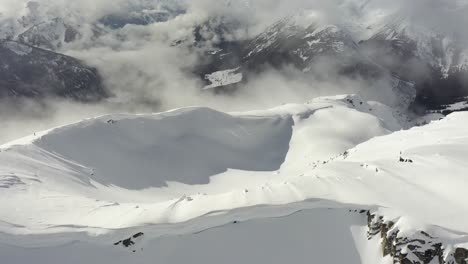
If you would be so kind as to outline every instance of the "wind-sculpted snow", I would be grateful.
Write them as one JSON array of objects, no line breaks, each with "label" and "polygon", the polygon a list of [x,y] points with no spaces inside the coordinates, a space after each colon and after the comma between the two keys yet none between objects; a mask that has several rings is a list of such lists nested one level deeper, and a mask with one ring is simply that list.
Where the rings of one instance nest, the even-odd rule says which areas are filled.
[{"label": "wind-sculpted snow", "polygon": [[199,108],[181,110],[153,116],[127,116],[103,117],[86,121],[76,126],[69,126],[55,130],[35,142],[36,145],[53,153],[92,169],[91,179],[105,185],[114,185],[128,189],[140,189],[165,186],[167,182],[178,182],[188,184],[208,184],[210,176],[222,173],[229,169],[235,169],[249,171],[274,171],[280,168],[288,151],[292,130],[293,120],[289,117],[234,117],[209,109]]},{"label": "wind-sculpted snow", "polygon": [[467,169],[468,130],[466,113],[455,113],[424,126],[398,131],[409,125],[399,112],[376,102],[366,102],[357,96],[335,96],[315,99],[305,104],[287,104],[272,109],[228,114],[205,108],[189,108],[151,115],[115,115],[96,118],[43,132],[0,146],[0,200],[0,254],[5,261],[22,263],[33,259],[37,263],[50,263],[52,257],[65,258],[71,263],[93,262],[108,263],[148,263],[156,261],[164,263],[216,263],[224,257],[223,263],[253,262],[258,263],[282,263],[287,259],[297,263],[310,263],[313,259],[320,263],[381,263],[423,260],[462,263],[468,243],[468,232],[465,191],[468,187]]},{"label": "wind-sculpted snow", "polygon": [[[194,221],[186,224],[190,228],[176,225],[172,231],[166,228],[165,235],[146,232],[148,228],[139,228],[144,231],[137,233],[136,229],[119,231],[121,237],[124,233],[133,234],[141,234],[142,238],[127,248],[121,245],[115,246],[111,243],[103,244],[92,241],[82,241],[58,247],[36,249],[6,246],[0,246],[0,254],[5,262],[28,262],[32,260],[37,264],[48,263],[66,259],[67,263],[73,264],[86,263],[156,263],[180,264],[189,262],[196,263],[263,263],[284,263],[290,261],[297,263],[310,263],[311,259],[325,263],[370,263],[374,263],[381,258],[377,253],[378,245],[375,240],[366,241],[366,215],[357,211],[350,211],[344,208],[332,209],[324,208],[334,203],[321,203],[316,201],[311,203],[311,208],[297,212],[280,207],[266,208],[254,208],[238,211],[237,219],[241,219],[247,210],[264,216],[257,215],[255,219],[231,221],[214,228],[207,228]],[[367,247],[371,253],[363,256],[360,251]],[[212,218],[205,218],[203,222],[213,222]],[[113,241],[111,236],[106,236],[109,241]],[[274,211],[281,212],[275,216]],[[181,229],[184,234],[178,235]],[[355,242],[361,242],[355,247]],[[114,234],[115,240],[119,236]]]},{"label": "wind-sculpted snow", "polygon": [[[304,172],[304,166],[311,166],[316,159],[329,159],[362,142],[401,127],[388,108],[377,105],[369,105],[356,96],[340,96],[336,97],[316,99],[307,104],[285,105],[274,109],[229,115],[205,108],[188,108],[155,115],[119,115],[100,117],[44,132],[4,145],[0,154],[0,172],[5,175],[14,175],[27,185],[20,185],[9,199],[16,195],[33,194],[34,210],[50,210],[51,215],[60,206],[67,207],[79,200],[85,203],[93,216],[75,218],[81,211],[69,211],[73,216],[56,218],[53,225],[70,225],[112,228],[133,226],[136,221],[140,223],[179,222],[214,211],[265,203],[274,203],[298,199],[294,186],[287,187],[286,197],[272,194],[275,184],[283,186],[285,181]],[[152,219],[134,218],[133,214],[110,221],[104,220],[110,211],[120,212],[124,207],[132,211],[144,208],[134,202],[155,204],[156,208],[151,209],[143,214],[150,214]],[[27,225],[32,224],[41,229],[44,225],[25,214],[13,215],[5,212],[5,222]],[[49,203],[41,198],[49,192],[44,190],[44,186],[50,186],[54,202]],[[199,202],[204,203],[189,210],[179,211],[179,207]],[[254,193],[258,188],[267,192],[258,196]],[[381,119],[369,113],[370,109],[380,115]],[[253,200],[244,198],[251,195],[258,197]],[[343,120],[332,125],[329,120]],[[26,190],[42,190],[37,194]],[[52,207],[41,208],[44,202]],[[100,219],[101,225],[95,221],[96,217]],[[54,198],[64,196],[71,199]]]}]

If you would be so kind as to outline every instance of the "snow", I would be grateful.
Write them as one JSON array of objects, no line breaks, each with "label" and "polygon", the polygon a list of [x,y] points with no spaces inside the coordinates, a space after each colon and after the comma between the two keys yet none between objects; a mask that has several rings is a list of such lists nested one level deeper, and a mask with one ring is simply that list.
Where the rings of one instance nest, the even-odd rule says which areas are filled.
[{"label": "snow", "polygon": [[[0,217],[6,222],[28,225],[39,232],[44,231],[42,221],[28,216],[33,211],[50,211],[49,215],[59,214],[60,218],[47,220],[47,229],[51,230],[50,224],[88,226],[104,228],[129,227],[134,220],[153,223],[185,221],[212,211],[241,207],[265,202],[287,200],[290,195],[270,197],[269,192],[278,185],[283,186],[283,179],[290,177],[317,157],[330,158],[361,142],[390,131],[382,126],[382,120],[370,114],[352,109],[344,97],[318,99],[304,105],[286,105],[275,109],[229,115],[205,108],[188,108],[155,115],[121,115],[101,117],[40,133],[2,146],[0,169],[2,175],[15,175],[28,185],[11,185],[4,198],[13,201],[24,195],[31,195],[32,211],[18,211],[17,215],[4,212]],[[140,204],[140,209],[151,210],[144,214],[153,215],[152,219],[136,219],[131,215],[99,226],[95,217],[135,207],[135,203]],[[78,200],[86,211],[93,211],[92,216],[76,218],[77,211],[67,216],[57,208],[69,206]],[[172,204],[185,206],[201,202],[203,205],[173,216],[162,214],[161,210]],[[269,179],[275,179],[267,192],[250,201],[244,198],[253,194],[244,190],[270,184]],[[346,116],[345,122],[330,126],[329,120]],[[26,192],[14,192],[15,187],[26,188]],[[180,197],[196,198],[189,203]],[[117,202],[121,206],[106,206]],[[45,190],[42,186],[55,186]],[[29,192],[29,188],[42,190]],[[221,203],[212,203],[214,198]],[[350,97],[358,101],[359,97]],[[146,207],[140,203],[149,203]]]},{"label": "snow", "polygon": [[[0,146],[0,254],[6,263],[49,263],[57,259],[65,259],[70,263],[150,263],[184,263],[188,261],[199,263],[283,263],[288,260],[297,263],[310,263],[312,259],[320,263],[383,263],[389,260],[381,255],[378,237],[367,240],[367,216],[362,210],[372,210],[395,222],[402,235],[414,235],[421,229],[438,236],[448,248],[468,243],[468,237],[459,234],[468,232],[465,192],[467,188],[468,113],[455,113],[424,126],[403,130],[407,125],[395,115],[395,110],[377,102],[365,102],[357,95],[342,95],[315,99],[303,104],[286,104],[275,108],[238,113],[223,113],[212,109],[195,107],[148,115],[133,115],[125,114],[104,116],[53,129]],[[129,248],[113,244],[139,233],[143,232]],[[413,161],[400,163],[400,158]]]},{"label": "snow", "polygon": [[[79,127],[66,127],[52,131],[35,142],[36,146],[93,169],[97,181],[105,185],[113,184],[128,189],[139,189],[165,186],[166,181],[173,181],[189,184],[208,184],[210,176],[224,172],[227,168],[254,171],[272,171],[278,169],[284,161],[292,131],[292,118],[268,118],[256,117],[239,118],[230,116],[205,108],[181,110],[153,118],[125,116],[113,117],[113,124],[109,124],[105,119],[84,121]],[[81,143],[69,148],[70,139]],[[109,135],[104,138],[93,137],[97,134]],[[210,146],[209,151],[199,152],[206,146]],[[182,126],[189,126],[190,130],[178,129]],[[198,122],[190,124],[192,119]],[[178,160],[177,164],[172,163],[173,160]],[[138,181],[133,179],[138,176]]]},{"label": "snow", "polygon": [[[468,108],[468,101],[461,101],[450,105],[445,106],[443,110],[448,111],[459,111]],[[464,98],[466,99],[468,100],[468,98]]]},{"label": "snow", "polygon": [[[33,258],[37,264],[46,263],[59,259],[72,263],[148,263],[148,260],[159,263],[170,263],[179,264],[191,262],[196,263],[249,263],[284,263],[294,258],[295,263],[310,263],[311,259],[320,260],[324,263],[361,263],[361,257],[357,249],[351,246],[356,238],[365,236],[365,231],[357,227],[365,225],[365,217],[356,213],[350,213],[345,209],[328,210],[323,207],[299,212],[286,216],[257,219],[236,223],[229,223],[219,228],[206,229],[182,236],[170,236],[157,238],[140,243],[128,250],[111,245],[94,244],[87,242],[80,242],[63,246],[59,248],[54,247],[46,249],[27,249],[15,247],[0,247],[0,254],[6,263],[30,262]],[[373,248],[370,241],[362,241],[364,245],[368,245],[370,252],[378,252],[377,248]],[[322,226],[329,226],[332,230],[325,230]],[[272,254],[272,252],[281,252],[281,254]],[[138,252],[132,254],[131,249]]]},{"label": "snow", "polygon": [[19,42],[9,41],[4,41],[2,44],[4,48],[6,48],[10,50],[18,55],[22,56],[30,54],[32,52],[32,48],[26,45],[18,43]]},{"label": "snow", "polygon": [[[51,49],[55,50],[61,48],[65,43],[67,27],[63,19],[56,18],[49,21],[37,24],[33,26],[24,32],[19,35],[20,40],[31,45],[38,45],[42,48]],[[39,39],[42,41],[36,44],[35,39]]]},{"label": "snow", "polygon": [[344,43],[339,41],[335,42],[332,43],[332,48],[337,52],[343,52],[345,47]]},{"label": "snow", "polygon": [[310,47],[311,47],[316,44],[322,43],[321,40],[322,39],[315,39],[317,40],[307,41],[307,43],[309,46]]},{"label": "snow", "polygon": [[293,52],[298,55],[300,59],[304,62],[308,60],[309,58],[309,57],[304,55],[302,50],[301,49],[297,49]]},{"label": "snow", "polygon": [[[463,219],[467,217],[467,213],[459,210],[465,206],[465,204],[461,190],[467,187],[465,168],[466,168],[466,146],[468,139],[465,135],[468,129],[464,124],[468,117],[467,113],[455,113],[444,119],[423,127],[416,127],[406,131],[400,131],[384,137],[377,137],[350,150],[347,159],[324,166],[316,172],[324,177],[343,177],[336,173],[340,170],[345,170],[349,172],[347,180],[356,183],[367,185],[374,181],[372,190],[363,185],[352,188],[363,198],[368,195],[374,196],[372,200],[377,203],[392,208],[397,208],[407,215],[415,218],[422,222],[464,232],[468,231],[468,226]],[[379,173],[368,171],[355,171],[351,169],[364,161],[379,168]],[[409,158],[413,160],[413,164],[398,162],[400,156],[404,158]],[[351,201],[355,203],[365,202],[359,199]],[[389,193],[388,186],[395,186]],[[387,195],[376,196],[378,193]],[[455,214],[459,220],[454,219]]]},{"label": "snow", "polygon": [[464,70],[468,70],[468,49],[465,49],[461,51],[459,55],[459,59],[458,64],[454,66],[456,69],[461,71]]},{"label": "snow", "polygon": [[204,78],[212,83],[211,84],[204,87],[203,89],[210,89],[224,86],[241,82],[243,79],[243,74],[239,72],[236,72],[240,69],[238,68],[234,68],[236,69],[232,69],[214,72],[215,73],[207,74]]}]

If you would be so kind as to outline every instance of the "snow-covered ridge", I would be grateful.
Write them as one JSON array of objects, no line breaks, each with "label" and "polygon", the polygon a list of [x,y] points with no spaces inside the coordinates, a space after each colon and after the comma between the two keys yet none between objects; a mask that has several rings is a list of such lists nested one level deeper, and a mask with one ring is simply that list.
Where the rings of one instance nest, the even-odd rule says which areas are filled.
[{"label": "snow-covered ridge", "polygon": [[[287,244],[302,244],[305,239],[312,248],[293,247],[284,254],[304,263],[306,252],[312,252],[318,258],[355,263],[384,261],[379,236],[366,236],[373,226],[394,223],[386,241],[420,239],[420,231],[427,233],[425,240],[444,245],[444,261],[466,246],[468,229],[463,190],[467,188],[466,174],[468,141],[467,113],[456,113],[426,126],[400,131],[402,125],[391,108],[376,102],[365,102],[358,95],[315,98],[306,104],[288,104],[271,109],[229,114],[206,108],[186,108],[153,115],[110,115],[87,120],[41,133],[0,147],[0,215],[0,253],[7,260],[23,262],[33,258],[39,263],[46,263],[45,257],[61,247],[60,254],[70,255],[70,263],[80,263],[81,259],[69,253],[74,251],[103,263],[124,263],[133,254],[144,263],[157,258],[165,263],[182,263],[186,260],[213,262],[220,256],[210,252],[210,241],[219,241],[242,234],[234,240],[249,247],[225,243],[220,252],[232,252],[232,246],[254,260],[256,255],[247,249],[254,247],[263,250],[279,250]],[[308,235],[294,235],[289,242],[273,236],[279,229],[290,230],[291,226],[297,227],[296,232]],[[411,243],[397,246],[400,253],[413,248]],[[249,233],[259,238],[248,243],[241,239]],[[377,216],[371,226],[367,220],[366,212]],[[337,243],[346,250],[329,254]],[[277,238],[279,248],[267,242]],[[417,249],[409,256],[413,259],[419,254]],[[197,248],[193,256],[187,248]],[[269,261],[276,264],[281,258]],[[40,248],[32,252],[28,247]]]},{"label": "snow-covered ridge", "polygon": [[[89,198],[118,202],[118,204],[138,201],[146,203],[151,201],[161,205],[174,203],[182,197],[195,195],[208,204],[179,215],[153,214],[157,218],[136,220],[147,222],[179,222],[217,210],[242,207],[248,204],[269,203],[279,200],[260,196],[251,201],[234,198],[239,195],[246,195],[245,189],[256,188],[272,179],[288,178],[300,173],[303,166],[318,158],[330,158],[377,135],[386,134],[401,127],[389,108],[378,104],[369,105],[356,96],[335,97],[316,99],[307,104],[287,105],[269,110],[230,115],[205,108],[190,108],[152,115],[120,115],[99,117],[45,132],[2,146],[0,154],[0,173],[18,179],[3,194],[14,192],[21,196],[25,194],[22,189],[49,187],[60,193],[73,193],[94,207],[98,205]],[[61,217],[51,221],[59,225],[100,226],[91,218],[83,218],[77,221]],[[37,225],[26,216],[11,215],[7,213],[5,221],[35,226],[38,232],[46,231],[41,224]],[[122,218],[118,221],[101,225],[102,229],[133,226],[134,220]],[[329,120],[344,118],[344,122],[331,126]],[[211,199],[221,199],[225,197],[226,203],[212,203]],[[62,200],[58,203],[67,202],[67,198]]]}]

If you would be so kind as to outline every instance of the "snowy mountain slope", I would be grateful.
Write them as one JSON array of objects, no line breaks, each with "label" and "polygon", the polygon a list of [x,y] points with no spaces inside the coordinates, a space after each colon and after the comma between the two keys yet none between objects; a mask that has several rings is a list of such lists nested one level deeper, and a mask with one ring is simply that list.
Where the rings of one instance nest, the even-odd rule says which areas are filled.
[{"label": "snowy mountain slope", "polygon": [[246,47],[243,56],[247,64],[256,67],[260,65],[269,63],[273,66],[278,66],[287,63],[293,63],[300,69],[306,71],[311,63],[317,62],[317,58],[326,56],[343,58],[352,57],[356,60],[361,59],[358,53],[357,46],[352,37],[340,28],[332,24],[327,25],[320,21],[315,15],[313,11],[305,11],[297,15],[288,17],[278,22],[265,30],[265,32],[254,38]]},{"label": "snowy mountain slope", "polygon": [[[291,64],[295,66],[299,69],[305,71],[315,62],[322,57],[328,57],[336,59],[343,63],[349,63],[349,61],[340,61],[349,57],[364,60],[357,50],[357,45],[349,35],[338,27],[334,25],[323,24],[315,17],[313,11],[305,11],[297,15],[289,16],[280,20],[266,29],[260,34],[240,44],[242,49],[236,51],[237,45],[225,45],[223,41],[219,43],[219,49],[216,53],[212,53],[214,58],[214,62],[221,69],[234,66],[238,67],[242,67],[246,73],[250,70],[259,71],[264,67],[279,67]],[[229,25],[223,25],[228,28],[224,29],[229,31]]]},{"label": "snowy mountain slope", "polygon": [[[319,79],[333,79],[337,76],[363,80],[375,87],[376,93],[393,93],[402,99],[398,103],[404,109],[414,101],[414,84],[401,78],[373,61],[361,48],[356,39],[359,34],[352,30],[346,25],[328,23],[322,20],[315,10],[305,10],[300,13],[283,18],[266,29],[260,34],[250,39],[237,42],[225,40],[218,43],[208,53],[204,53],[202,65],[196,69],[197,73],[207,79],[212,76],[219,81],[214,82],[210,79],[205,87],[213,88],[217,91],[230,90],[257,78],[257,74],[267,71],[272,68],[281,70],[285,67],[292,67],[306,75],[315,76]],[[214,27],[211,33],[222,35],[219,31],[238,30],[238,24],[230,25],[220,20],[218,28]],[[387,91],[377,91],[380,82],[386,84]],[[385,101],[384,103],[393,105],[393,102]],[[228,74],[235,70],[235,74]]]},{"label": "snowy mountain slope", "polygon": [[[15,13],[8,16],[0,16],[0,38],[14,40],[37,47],[43,48],[54,51],[63,50],[63,46],[77,40],[93,31],[95,35],[102,31],[108,31],[117,30],[127,25],[148,25],[154,23],[167,21],[185,12],[185,7],[183,1],[173,0],[165,1],[167,0],[148,1],[120,1],[113,6],[100,11],[96,10],[97,14],[89,14],[85,13],[86,6],[74,5],[61,7],[60,3],[52,1],[24,1],[23,7],[19,4]],[[104,4],[98,1],[94,8],[97,9]]]},{"label": "snowy mountain slope", "polygon": [[[267,69],[274,68],[293,67],[310,75],[316,74],[325,75],[330,72],[353,79],[363,79],[373,87],[381,81],[392,84],[408,85],[407,90],[416,88],[418,92],[418,102],[433,110],[445,105],[463,101],[466,95],[468,51],[459,36],[462,32],[451,32],[413,18],[404,8],[392,8],[381,5],[380,1],[346,0],[339,3],[333,10],[307,9],[282,18],[264,29],[257,35],[249,33],[252,20],[236,15],[251,12],[253,2],[245,1],[239,2],[225,1],[217,7],[228,11],[197,17],[195,22],[177,26],[183,27],[176,36],[166,39],[165,45],[201,52],[199,63],[192,69],[182,69],[196,73],[204,84],[198,88],[216,88],[209,91],[217,92],[226,90],[231,91],[256,78]],[[152,39],[158,30],[156,23],[179,17],[183,20],[191,20],[193,15],[184,1],[130,1],[105,10],[95,16],[89,17],[73,8],[60,10],[50,2],[31,2],[24,5],[16,17],[1,17],[0,36],[47,49],[73,54],[80,54],[87,59],[86,51],[89,47],[100,46],[118,50],[115,44],[133,36],[135,32],[142,30]],[[461,2],[438,3],[443,14],[457,16],[465,11],[466,5]],[[127,25],[141,25],[122,30]],[[232,69],[237,69],[235,74],[229,74]],[[105,65],[98,69],[104,71]]]},{"label": "snowy mountain slope", "polygon": [[[152,187],[164,187],[167,180],[187,184],[208,184],[210,176],[224,172],[227,168],[252,171],[276,171],[284,160],[292,130],[292,119],[288,117],[282,118],[235,118],[212,110],[200,108],[183,110],[152,120],[147,117],[136,118],[128,117],[114,117],[110,120],[91,121],[80,124],[80,129],[74,126],[55,130],[42,137],[34,144],[40,148],[93,169],[93,180],[104,185],[114,185],[129,189],[142,189]],[[74,138],[80,145],[70,148],[70,138]],[[199,153],[204,146],[212,146],[207,152]],[[98,134],[110,135],[104,139],[92,136]],[[178,160],[183,166],[172,164],[172,160]],[[188,125],[189,131],[177,128]],[[192,119],[198,121],[191,125]],[[95,150],[97,145],[104,146]],[[263,139],[257,135],[264,135]],[[176,141],[180,147],[175,146]],[[120,166],[115,166],[118,161]]]},{"label": "snowy mountain slope", "polygon": [[147,4],[136,5],[120,12],[106,15],[97,21],[99,23],[112,29],[118,29],[128,25],[145,25],[167,21],[185,12],[181,4],[176,1],[158,1],[160,3],[148,1]]},{"label": "snowy mountain slope", "polygon": [[80,34],[78,30],[73,26],[70,25],[60,18],[54,18],[54,19],[37,24],[29,28],[17,36],[18,41],[29,45],[46,49],[54,51],[58,50],[65,44],[72,42],[78,38]]},{"label": "snowy mountain slope", "polygon": [[[246,201],[235,197],[247,195],[245,188],[258,188],[258,183],[288,176],[291,171],[298,171],[301,166],[319,157],[328,159],[376,135],[382,135],[401,127],[392,114],[382,106],[382,111],[387,113],[384,121],[368,113],[370,107],[363,102],[362,109],[368,112],[362,112],[352,109],[347,97],[314,101],[307,105],[288,105],[275,109],[231,116],[204,108],[184,109],[153,116],[114,116],[88,120],[77,124],[52,130],[23,141],[13,142],[2,147],[1,158],[1,170],[7,186],[5,199],[14,199],[28,193],[34,195],[35,191],[27,191],[50,186],[54,201],[45,206],[39,197],[32,198],[32,203],[39,202],[34,208],[41,211],[48,210],[50,215],[63,206],[78,198],[96,214],[107,214],[108,210],[119,210],[120,206],[100,207],[108,202],[112,203],[158,202],[154,210],[160,210],[180,199],[185,202],[188,195],[195,195],[208,204],[196,210],[174,217],[151,213],[151,219],[120,218],[117,222],[103,224],[102,228],[111,228],[131,226],[133,221],[155,222],[180,221],[212,211],[244,206]],[[3,220],[24,225],[35,225],[39,233],[45,227],[27,214],[12,215],[6,211]],[[71,223],[65,218],[51,220],[57,225],[98,226],[95,217],[85,217]],[[227,204],[210,203],[205,193],[225,197]],[[329,119],[346,116],[346,123],[330,126]],[[68,200],[57,193],[74,193]],[[302,140],[311,141],[304,151]],[[360,108],[358,98],[352,97]],[[303,164],[297,168],[294,163]],[[70,214],[81,214],[77,211]]]},{"label": "snowy mountain slope", "polygon": [[84,65],[81,61],[67,56],[37,48],[14,41],[4,40],[0,40],[0,54],[2,57],[0,64],[0,97],[33,97],[38,98],[59,96],[84,101],[96,101],[106,96],[106,91],[103,89],[100,77],[95,69]]},{"label": "snowy mountain slope", "polygon": [[[236,223],[229,223],[220,227],[203,230],[180,235],[165,236],[144,241],[138,241],[128,249],[121,246],[115,246],[111,244],[98,244],[91,242],[79,242],[59,247],[53,247],[38,249],[27,249],[19,247],[0,246],[0,253],[4,262],[11,263],[33,261],[38,264],[53,262],[66,259],[66,263],[84,263],[88,262],[111,263],[148,263],[152,261],[167,263],[217,263],[221,261],[225,263],[283,263],[290,260],[296,263],[310,263],[311,259],[325,263],[379,263],[382,258],[379,253],[377,239],[366,240],[366,214],[351,213],[346,209],[337,209],[331,210],[319,207],[280,217],[272,217],[249,220]],[[144,237],[150,235],[144,230]]]},{"label": "snowy mountain slope", "polygon": [[[391,11],[384,12],[377,1],[368,1],[358,13],[364,18],[360,24],[366,25],[365,36],[359,40],[361,48],[373,61],[395,73],[402,78],[414,82],[418,91],[418,97],[417,102],[425,106],[429,109],[438,109],[441,105],[457,103],[464,100],[468,86],[466,52],[466,38],[464,32],[457,25],[464,23],[463,18],[466,11],[466,3],[454,1],[435,1],[427,4],[424,11],[427,15],[423,15],[417,10],[407,10],[403,7],[397,7]],[[444,19],[440,20],[432,20],[432,15],[441,18],[446,17],[449,23],[445,23]]]},{"label": "snowy mountain slope", "polygon": [[409,80],[415,80],[417,88],[423,97],[438,98],[443,103],[443,99],[447,97],[463,96],[466,89],[466,71],[467,67],[464,55],[466,51],[463,43],[452,36],[434,30],[430,30],[422,26],[409,24],[407,20],[402,20],[386,25],[376,34],[362,43],[363,47],[376,62],[396,73],[403,78]]},{"label": "snowy mountain slope", "polygon": [[[171,263],[180,263],[188,258],[201,261],[214,262],[221,256],[230,256],[238,248],[242,253],[228,261],[257,259],[261,256],[275,263],[283,258],[264,256],[258,252],[285,250],[285,256],[299,262],[310,261],[311,252],[326,263],[346,260],[350,263],[376,263],[419,258],[422,246],[413,241],[438,244],[428,256],[431,260],[439,256],[448,263],[452,259],[462,259],[468,241],[464,194],[466,187],[467,113],[456,113],[426,126],[399,131],[405,125],[391,109],[378,103],[364,102],[357,96],[338,96],[315,99],[306,104],[284,105],[273,109],[227,114],[204,108],[187,108],[154,115],[123,115],[105,116],[50,130],[0,146],[0,194],[2,201],[0,213],[0,251],[4,259],[21,262],[33,258],[39,263],[49,262],[52,252],[70,253],[69,263],[82,263],[82,255],[108,263],[119,263],[134,257],[142,263],[157,259]],[[386,244],[398,245],[392,253],[379,252]],[[226,243],[226,237],[236,238]],[[251,251],[254,244],[259,251]],[[283,249],[290,244],[298,246]]]},{"label": "snowy mountain slope", "polygon": [[[292,66],[307,73],[314,73],[322,71],[333,65],[332,69],[342,75],[363,78],[371,81],[387,76],[415,84],[418,95],[417,103],[431,109],[438,109],[441,105],[457,103],[464,100],[468,86],[465,43],[463,39],[463,34],[452,29],[448,30],[415,18],[403,8],[382,8],[380,1],[345,1],[335,10],[343,18],[332,20],[324,19],[318,10],[305,10],[278,20],[258,35],[238,43],[222,41],[207,54],[203,54],[204,58],[208,57],[211,61],[197,70],[202,78],[208,74],[238,68],[242,71],[244,79],[237,79],[238,84],[256,78],[255,74],[269,68],[280,68],[286,66]],[[452,3],[437,3],[429,4],[429,9],[440,10],[443,15],[459,17],[465,7],[459,4],[452,8]],[[226,88],[235,87],[234,82],[228,82]],[[216,34],[215,30],[211,33]]]},{"label": "snowy mountain slope", "polygon": [[[429,223],[451,229],[465,232],[467,227],[464,220],[467,216],[463,209],[465,204],[460,191],[466,183],[465,174],[466,165],[465,152],[466,137],[461,124],[466,121],[466,113],[455,113],[445,119],[423,127],[418,127],[405,131],[400,131],[384,137],[378,137],[347,151],[345,157],[320,167],[314,173],[325,179],[344,180],[348,186],[353,185],[352,191],[358,193],[365,199],[370,192],[373,197],[376,193],[387,194],[373,198],[376,203],[401,210],[405,215],[415,217],[422,216],[421,222]],[[372,189],[362,184],[371,182],[375,184]],[[418,198],[411,202],[408,197],[415,194]],[[388,186],[399,186],[388,193]],[[348,172],[345,177],[338,172],[343,170]],[[382,199],[388,200],[384,203],[378,201]],[[362,169],[356,171],[353,167]],[[354,203],[360,203],[356,199]]]}]

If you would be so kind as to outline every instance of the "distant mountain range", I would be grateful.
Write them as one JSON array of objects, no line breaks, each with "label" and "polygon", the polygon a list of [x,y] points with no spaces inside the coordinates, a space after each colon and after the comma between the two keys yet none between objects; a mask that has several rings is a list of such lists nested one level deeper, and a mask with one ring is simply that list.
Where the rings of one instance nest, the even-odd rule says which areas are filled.
[{"label": "distant mountain range", "polygon": [[[248,27],[241,20],[231,17],[212,17],[199,25],[194,25],[193,34],[185,39],[175,40],[171,45],[181,48],[206,47],[206,35],[217,35],[218,41],[211,43],[209,51],[204,48],[199,65],[192,70],[206,83],[204,88],[218,91],[235,90],[237,86],[256,78],[256,74],[272,67],[278,69],[286,65],[293,66],[306,74],[314,74],[313,69],[320,68],[324,60],[333,65],[336,72],[352,78],[362,78],[371,83],[379,79],[384,79],[395,85],[392,88],[403,92],[406,101],[414,93],[411,89],[416,89],[418,105],[435,110],[442,109],[447,105],[463,101],[468,94],[468,48],[455,32],[450,33],[416,21],[399,10],[378,14],[373,1],[356,1],[362,4],[347,5],[343,4],[342,9],[351,11],[342,12],[348,16],[336,21],[329,21],[318,18],[313,10],[306,10],[281,18],[258,35],[244,39],[232,39],[225,36]],[[64,46],[80,39],[82,25],[60,17],[49,18],[44,21],[34,15],[34,10],[38,9],[38,4],[29,4],[29,14],[16,23],[4,23],[1,34],[4,38],[59,53]],[[118,12],[106,15],[89,25],[94,35],[101,36],[130,24],[145,25],[167,21],[187,12],[180,2],[161,1],[156,5],[150,1],[143,1],[137,5],[129,7],[126,12]],[[80,99],[92,98],[97,100],[105,95],[104,88],[98,77],[89,82],[84,82],[80,89]],[[71,93],[57,93],[58,89],[52,89],[36,86],[32,91],[25,87],[15,90],[15,94],[28,96],[32,94],[74,95],[75,88],[68,86],[62,89],[69,89]],[[466,2],[460,1],[454,6],[447,4],[446,14],[461,12],[467,8]],[[68,78],[78,80],[81,76],[71,70]],[[242,2],[241,8],[249,9],[249,3]],[[47,71],[57,75],[56,69],[49,67]],[[82,68],[88,68],[81,62],[75,61]],[[28,61],[16,59],[17,63],[25,63]],[[228,1],[227,6],[233,5]]]},{"label": "distant mountain range", "polygon": [[[252,72],[257,72],[269,67],[279,68],[286,65],[292,65],[307,74],[313,67],[320,67],[322,57],[336,66],[335,70],[348,76],[359,76],[370,80],[384,76],[391,76],[413,86],[418,92],[417,102],[431,109],[437,109],[464,99],[468,94],[468,48],[453,35],[448,35],[431,28],[426,28],[418,24],[413,24],[409,18],[402,18],[397,14],[389,14],[377,20],[356,20],[352,17],[344,23],[328,24],[312,18],[313,11],[304,12],[282,19],[268,28],[261,34],[251,39],[236,42],[222,41],[205,55],[211,58],[199,71],[200,75],[206,79],[208,88],[226,89],[252,77]],[[371,12],[363,7],[362,13]],[[244,78],[238,78],[240,73]]]},{"label": "distant mountain range", "polygon": [[74,58],[9,40],[0,41],[0,55],[2,59],[0,61],[0,97],[18,97],[41,98],[52,96],[56,96],[81,101],[95,101],[106,97],[107,93],[102,86],[101,79],[96,69],[86,66],[80,61]]}]

